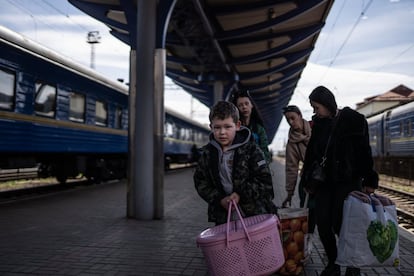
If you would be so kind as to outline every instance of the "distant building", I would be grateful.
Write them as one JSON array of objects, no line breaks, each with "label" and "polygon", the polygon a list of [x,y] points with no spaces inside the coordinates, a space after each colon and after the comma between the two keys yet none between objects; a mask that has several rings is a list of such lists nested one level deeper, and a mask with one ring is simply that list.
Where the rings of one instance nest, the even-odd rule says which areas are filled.
[{"label": "distant building", "polygon": [[369,97],[364,99],[364,101],[356,104],[356,110],[367,117],[369,117],[380,113],[384,111],[400,105],[405,104],[409,102],[414,101],[414,90],[411,89],[401,84],[391,90],[384,93],[380,95]]}]

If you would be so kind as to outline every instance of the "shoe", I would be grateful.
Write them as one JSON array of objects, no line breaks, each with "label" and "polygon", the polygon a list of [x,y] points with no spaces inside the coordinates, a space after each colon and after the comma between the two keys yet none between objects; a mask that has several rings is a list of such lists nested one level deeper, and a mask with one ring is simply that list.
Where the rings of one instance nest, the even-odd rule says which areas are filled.
[{"label": "shoe", "polygon": [[320,276],[340,276],[341,274],[340,266],[336,264],[330,264],[321,272]]},{"label": "shoe", "polygon": [[346,270],[345,276],[361,276],[360,268],[351,267],[347,267]]}]

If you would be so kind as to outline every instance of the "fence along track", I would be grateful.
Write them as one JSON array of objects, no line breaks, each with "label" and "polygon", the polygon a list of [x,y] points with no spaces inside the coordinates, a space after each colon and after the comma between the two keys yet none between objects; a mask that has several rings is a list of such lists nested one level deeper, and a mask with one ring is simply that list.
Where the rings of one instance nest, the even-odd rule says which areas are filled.
[{"label": "fence along track", "polygon": [[2,181],[3,182],[15,180],[29,179],[33,179],[38,177],[38,169],[39,168],[35,167],[34,168],[30,168],[10,169],[0,169],[0,186]]}]

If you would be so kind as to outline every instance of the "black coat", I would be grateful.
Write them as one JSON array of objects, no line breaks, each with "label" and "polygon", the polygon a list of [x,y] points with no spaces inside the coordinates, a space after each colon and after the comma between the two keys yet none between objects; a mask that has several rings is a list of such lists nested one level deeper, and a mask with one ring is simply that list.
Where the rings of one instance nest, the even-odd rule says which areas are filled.
[{"label": "black coat", "polygon": [[[335,192],[336,200],[343,200],[352,190],[361,190],[361,186],[366,184],[362,181],[369,172],[373,169],[373,162],[371,150],[369,143],[368,125],[365,117],[361,114],[345,106],[334,119],[322,118],[314,118],[313,122],[312,135],[307,150],[304,163],[304,171],[301,185],[306,188],[311,184],[310,178],[311,172],[311,164],[316,160],[320,162],[327,146],[326,157],[327,157],[325,165],[326,181],[318,186],[317,189],[327,189]],[[330,140],[328,139],[333,127],[333,131]],[[369,184],[377,189],[377,185]]]}]

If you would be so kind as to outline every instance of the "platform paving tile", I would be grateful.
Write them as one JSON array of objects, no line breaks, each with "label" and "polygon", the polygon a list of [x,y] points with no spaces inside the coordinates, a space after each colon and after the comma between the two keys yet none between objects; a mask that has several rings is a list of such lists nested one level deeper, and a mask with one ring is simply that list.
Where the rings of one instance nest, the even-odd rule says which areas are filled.
[{"label": "platform paving tile", "polygon": [[[115,183],[108,183],[88,188],[76,189],[60,194],[9,204],[0,204],[0,224],[2,228],[0,232],[0,276],[22,275],[95,275],[121,276],[142,275],[189,275],[198,276],[209,275],[201,250],[196,245],[196,236],[203,230],[213,225],[207,222],[207,205],[195,192],[192,177],[193,170],[188,170],[166,173],[164,185],[164,216],[162,220],[141,221],[126,218],[126,181]],[[401,265],[399,269],[391,268],[362,268],[363,276],[385,275],[414,275],[414,239],[412,234],[404,234],[400,240],[400,249]],[[315,238],[313,244],[313,251],[302,275],[319,275],[326,264],[326,258],[319,239]],[[284,164],[275,160],[272,164],[276,198],[275,202],[279,207],[285,196],[284,187]],[[344,276],[345,267],[341,271]],[[295,204],[299,201],[294,197]]]}]

